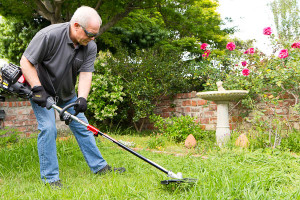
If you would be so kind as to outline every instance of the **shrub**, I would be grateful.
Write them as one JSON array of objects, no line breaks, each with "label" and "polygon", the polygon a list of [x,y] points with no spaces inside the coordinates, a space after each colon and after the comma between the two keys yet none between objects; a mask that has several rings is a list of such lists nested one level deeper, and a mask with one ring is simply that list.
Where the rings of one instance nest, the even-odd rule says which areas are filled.
[{"label": "shrub", "polygon": [[153,133],[150,137],[150,141],[149,139],[148,144],[147,146],[151,149],[157,149],[162,150],[166,145],[166,139],[167,139],[163,134],[157,133]]},{"label": "shrub", "polygon": [[118,76],[114,76],[111,74],[111,70],[105,67],[103,59],[98,58],[95,63],[95,67],[96,71],[93,75],[93,79],[91,87],[91,91],[88,98],[88,114],[92,121],[103,121],[107,119],[111,119],[118,114],[117,113],[118,106],[123,100],[123,96],[125,95],[123,91],[123,87],[120,79]]},{"label": "shrub", "polygon": [[202,129],[200,125],[195,122],[195,118],[194,118],[190,116],[184,116],[168,118],[163,118],[160,116],[156,115],[152,115],[150,118],[150,122],[154,122],[154,127],[158,129],[156,130],[160,133],[177,142],[182,142],[186,139],[189,134],[193,134],[195,138],[200,140],[204,138],[206,138],[206,132]]},{"label": "shrub", "polygon": [[[224,82],[225,89],[232,90],[241,89],[248,90],[249,94],[246,99],[242,100],[243,105],[249,108],[253,108],[253,106],[257,100],[262,100],[274,103],[282,97],[280,96],[287,93],[295,99],[294,107],[299,109],[300,79],[300,69],[299,65],[300,57],[300,42],[296,42],[288,45],[279,43],[281,42],[273,34],[265,37],[272,42],[273,52],[269,57],[257,49],[251,48],[244,46],[237,46],[237,48],[232,50],[226,50],[226,55],[223,57],[212,57],[212,61],[207,63],[210,65],[210,71],[214,72],[214,76],[210,76],[205,85],[206,90],[215,90],[216,88],[215,83],[220,80]],[[230,67],[228,69],[228,62]],[[262,98],[257,99],[258,96]]]},{"label": "shrub", "polygon": [[295,152],[299,153],[300,151],[300,131],[294,130],[295,131],[291,131],[287,136],[282,139],[280,147],[284,149],[287,149],[293,152]]}]

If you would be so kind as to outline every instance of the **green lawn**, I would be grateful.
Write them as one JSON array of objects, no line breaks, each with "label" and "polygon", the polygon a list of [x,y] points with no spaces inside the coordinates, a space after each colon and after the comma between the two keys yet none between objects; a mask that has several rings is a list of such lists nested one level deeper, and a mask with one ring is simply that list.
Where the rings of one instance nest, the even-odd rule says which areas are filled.
[{"label": "green lawn", "polygon": [[[61,190],[54,190],[42,184],[39,177],[39,168],[36,144],[36,138],[23,140],[9,146],[0,148],[0,199],[114,199],[118,200],[129,199],[227,199],[300,199],[300,157],[290,153],[275,152],[258,150],[254,152],[236,148],[208,151],[205,155],[198,157],[192,156],[193,150],[185,156],[176,156],[164,153],[155,153],[144,149],[137,151],[151,160],[176,173],[181,171],[184,177],[197,178],[198,182],[194,185],[164,186],[159,183],[167,178],[165,174],[119,147],[113,143],[101,137],[97,138],[98,146],[108,163],[115,167],[122,166],[128,170],[122,175],[112,173],[102,176],[94,175],[89,169],[83,158],[75,139],[72,137],[67,140],[57,142],[60,171],[60,176],[64,185],[69,186]],[[115,138],[125,141],[134,141],[138,147],[146,146],[149,137],[129,136],[120,136],[116,135]],[[180,150],[178,146],[174,149]],[[181,152],[186,152],[183,148]]]}]

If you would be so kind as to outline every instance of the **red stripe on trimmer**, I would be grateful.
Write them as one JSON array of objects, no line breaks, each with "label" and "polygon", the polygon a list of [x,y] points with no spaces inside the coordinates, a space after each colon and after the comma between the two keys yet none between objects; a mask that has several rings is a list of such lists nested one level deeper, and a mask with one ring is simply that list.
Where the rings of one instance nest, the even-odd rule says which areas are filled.
[{"label": "red stripe on trimmer", "polygon": [[99,130],[91,125],[88,125],[87,128],[88,130],[93,132],[95,136],[96,135],[97,135],[99,131]]}]

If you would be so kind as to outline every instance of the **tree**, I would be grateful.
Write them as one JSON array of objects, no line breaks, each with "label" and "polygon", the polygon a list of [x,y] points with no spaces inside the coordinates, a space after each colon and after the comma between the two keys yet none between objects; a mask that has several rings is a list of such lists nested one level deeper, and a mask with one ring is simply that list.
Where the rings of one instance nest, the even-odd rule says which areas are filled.
[{"label": "tree", "polygon": [[[190,36],[194,35],[194,31],[203,32],[208,29],[213,32],[220,28],[214,25],[219,25],[221,21],[220,18],[216,12],[216,8],[218,4],[210,0],[179,0],[175,1],[161,0],[146,0],[142,1],[132,0],[80,0],[76,1],[56,0],[25,0],[21,1],[9,0],[0,0],[0,15],[7,17],[11,16],[18,17],[22,19],[31,19],[41,17],[50,21],[52,24],[67,21],[69,21],[76,8],[82,5],[87,5],[95,8],[100,14],[103,20],[103,24],[99,33],[102,34],[114,26],[123,19],[127,17],[132,12],[138,10],[145,10],[154,9],[161,14],[166,27],[172,29],[174,34],[186,35]],[[196,30],[195,28],[200,23],[208,27],[205,28]]]},{"label": "tree", "polygon": [[[0,0],[0,15],[4,16],[9,20],[13,16],[14,20],[18,20],[22,23],[26,22],[30,24],[38,19],[44,19],[48,20],[52,23],[56,23],[65,21],[69,21],[75,9],[81,5],[87,5],[95,8],[101,15],[103,22],[100,31],[101,37],[97,38],[97,48],[105,52],[108,48],[111,52],[115,53],[120,46],[125,47],[130,51],[134,52],[136,48],[148,48],[158,43],[169,44],[169,48],[180,48],[184,51],[194,54],[199,54],[199,49],[196,44],[203,41],[215,46],[224,46],[227,39],[227,35],[232,32],[232,29],[221,30],[220,26],[222,22],[219,15],[216,11],[218,4],[211,0],[179,0],[175,1],[161,0],[150,0],[144,1],[126,0],[122,1],[118,0],[111,1],[103,0],[80,0],[76,1],[52,0],[25,0],[21,1],[9,0]],[[3,35],[12,40],[16,40],[17,35]],[[31,30],[31,27],[25,25],[24,30]],[[23,41],[23,45],[27,47],[27,41]],[[6,29],[11,29],[7,25]],[[194,44],[190,43],[195,40]]]},{"label": "tree", "polygon": [[4,18],[0,24],[0,58],[4,58],[8,59],[11,63],[19,64],[20,59],[28,44],[36,33],[39,30],[43,27],[50,24],[48,21],[42,18],[27,21],[13,18],[8,19],[10,20],[5,19]]},{"label": "tree", "polygon": [[298,2],[297,0],[275,0],[269,5],[271,5],[271,9],[273,14],[274,20],[280,41],[283,43],[286,43],[283,41],[295,41],[300,39],[300,12]]}]

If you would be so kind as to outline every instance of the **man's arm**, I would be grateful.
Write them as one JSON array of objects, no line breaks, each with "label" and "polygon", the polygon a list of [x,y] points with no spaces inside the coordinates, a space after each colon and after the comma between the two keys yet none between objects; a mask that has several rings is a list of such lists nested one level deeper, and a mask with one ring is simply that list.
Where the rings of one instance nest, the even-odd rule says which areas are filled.
[{"label": "man's arm", "polygon": [[82,97],[86,99],[87,99],[91,86],[92,80],[92,72],[80,72],[79,75],[78,92],[78,98],[81,97]]},{"label": "man's arm", "polygon": [[28,82],[32,89],[35,86],[41,86],[41,84],[37,74],[37,72],[34,66],[29,62],[27,58],[23,55],[20,62],[22,72],[24,76],[26,81]]}]

